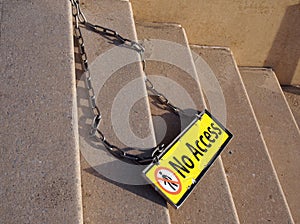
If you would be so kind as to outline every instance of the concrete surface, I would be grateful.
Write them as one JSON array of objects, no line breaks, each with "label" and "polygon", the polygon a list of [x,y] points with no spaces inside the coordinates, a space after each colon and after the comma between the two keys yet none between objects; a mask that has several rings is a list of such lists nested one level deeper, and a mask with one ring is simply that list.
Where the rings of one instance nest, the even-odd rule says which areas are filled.
[{"label": "concrete surface", "polygon": [[70,2],[66,1],[30,1],[2,0],[0,5],[1,9],[1,36],[0,45],[1,53],[0,124],[0,154],[0,223],[82,223],[82,214],[81,191],[76,102],[75,80]]},{"label": "concrete surface", "polygon": [[[93,118],[88,107],[87,92],[84,83],[81,79],[78,83],[78,104],[79,126],[82,174],[84,223],[169,223],[169,217],[165,202],[150,186],[144,185],[145,181],[142,177],[143,166],[139,166],[128,164],[117,159],[108,153],[101,143],[89,136],[90,126]],[[103,119],[100,127],[109,142],[128,151],[130,147],[144,148],[155,145],[153,130],[148,102],[146,98],[146,90],[142,76],[141,63],[131,63],[131,60],[139,60],[138,54],[133,50],[120,46],[115,46],[120,44],[112,38],[106,37],[83,28],[82,30],[91,71],[92,81],[95,91],[97,103],[102,114]],[[111,0],[93,1],[81,1],[83,11],[90,22],[111,28],[119,32],[122,36],[136,40],[136,36],[131,6],[128,1]],[[76,73],[81,74],[79,65]],[[124,122],[128,118],[128,123]]]},{"label": "concrete surface", "polygon": [[[227,112],[227,120],[226,127],[233,133],[234,137],[221,156],[233,198],[237,211],[239,219],[241,223],[293,223],[293,220],[280,185],[270,157],[247,94],[239,72],[231,51],[228,48],[191,46],[191,49],[198,54],[194,58],[195,61],[204,59],[216,76],[222,88],[226,102]],[[198,72],[199,76],[203,75]]]},{"label": "concrete surface", "polygon": [[299,209],[300,205],[300,196],[299,192],[300,186],[300,162],[300,133],[297,125],[286,100],[276,77],[273,71],[269,69],[244,68],[240,68],[241,75],[248,95],[256,117],[260,127],[270,155],[289,206],[295,223],[300,223],[300,217]]},{"label": "concrete surface", "polygon": [[282,88],[285,95],[287,101],[295,119],[299,129],[300,125],[300,86],[283,86]]},{"label": "concrete surface", "polygon": [[[149,78],[153,82],[156,89],[166,95],[175,105],[179,106],[183,109],[196,108],[201,111],[206,106],[199,84],[187,41],[185,31],[181,26],[172,24],[139,23],[136,25],[138,37],[145,45],[145,55],[147,62],[146,69],[146,73]],[[169,210],[172,224],[193,223],[239,223],[235,208],[226,178],[221,159],[217,159],[214,164],[183,205],[177,211],[170,205]],[[156,100],[150,97],[150,104],[157,136],[157,142],[161,141],[166,144],[179,134],[180,130],[185,126],[184,122],[178,120],[179,118],[173,114],[159,108]],[[162,122],[166,124],[167,128],[166,132],[161,133],[163,128]],[[194,101],[194,106],[191,101],[189,104],[189,100]]]},{"label": "concrete surface", "polygon": [[189,42],[193,44],[219,46],[225,46],[230,47],[235,54],[238,65],[243,66],[272,66],[281,84],[300,84],[300,65],[299,61],[300,55],[300,4],[299,0],[237,0],[224,2],[219,0],[208,1],[202,0],[180,0],[174,1],[146,0],[131,0],[133,7],[135,19],[139,22],[145,21],[150,22],[171,22],[181,24],[186,30],[188,36]]}]

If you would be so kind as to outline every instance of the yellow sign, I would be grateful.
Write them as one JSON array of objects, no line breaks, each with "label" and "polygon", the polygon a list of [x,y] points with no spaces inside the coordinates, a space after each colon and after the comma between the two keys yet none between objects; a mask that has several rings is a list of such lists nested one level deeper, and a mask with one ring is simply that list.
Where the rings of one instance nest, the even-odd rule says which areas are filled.
[{"label": "yellow sign", "polygon": [[206,109],[203,113],[199,114],[189,126],[168,146],[166,148],[158,158],[160,162],[150,164],[143,172],[147,180],[151,182],[158,191],[172,204],[177,208],[179,208],[214,161],[228,143],[232,137],[232,134],[219,123]]}]

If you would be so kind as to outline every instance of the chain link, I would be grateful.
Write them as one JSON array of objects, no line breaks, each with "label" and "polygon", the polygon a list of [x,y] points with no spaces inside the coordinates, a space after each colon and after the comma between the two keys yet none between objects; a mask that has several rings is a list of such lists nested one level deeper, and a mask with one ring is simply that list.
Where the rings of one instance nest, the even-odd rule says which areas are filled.
[{"label": "chain link", "polygon": [[157,91],[154,86],[152,82],[146,77],[145,79],[145,83],[148,90],[155,96],[158,101],[172,112],[178,115],[181,113],[182,114],[184,114],[184,111],[178,107],[177,107],[168,100],[165,95]]},{"label": "chain link", "polygon": [[[94,89],[92,85],[92,79],[89,67],[87,54],[85,50],[85,45],[80,26],[80,24],[84,25],[86,28],[91,30],[104,36],[114,37],[122,44],[126,45],[139,53],[144,73],[146,68],[146,62],[144,58],[144,52],[145,50],[143,46],[137,42],[123,37],[119,33],[114,30],[101,26],[93,24],[88,22],[85,16],[81,10],[79,0],[70,0],[72,8],[72,13],[75,21],[74,26],[74,33],[78,43],[79,47],[79,51],[83,70],[85,74],[85,81],[86,87],[88,91],[89,101],[90,107],[94,117],[91,126],[90,134],[98,139],[105,147],[111,154],[120,159],[125,160],[129,162],[137,164],[142,165],[148,164],[152,162],[158,162],[158,155],[162,152],[164,145],[158,146],[151,149],[152,151],[151,156],[146,156],[129,154],[118,147],[110,143],[106,140],[105,136],[99,127],[102,119],[102,116],[100,111],[96,104],[96,98]],[[145,82],[147,89],[152,92],[159,102],[164,105],[176,114],[183,111],[174,105],[161,93],[157,91],[151,81],[146,77]]]}]

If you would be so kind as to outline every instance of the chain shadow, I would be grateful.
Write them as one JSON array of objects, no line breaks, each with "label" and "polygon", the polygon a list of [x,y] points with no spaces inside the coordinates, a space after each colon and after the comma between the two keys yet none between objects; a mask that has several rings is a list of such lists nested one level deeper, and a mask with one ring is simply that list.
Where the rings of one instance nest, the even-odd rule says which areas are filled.
[{"label": "chain shadow", "polygon": [[[168,145],[191,123],[194,118],[193,116],[187,116],[184,114],[176,114],[170,110],[164,105],[160,103],[160,102],[155,95],[150,95],[149,98],[150,104],[154,106],[156,110],[159,115],[153,115],[152,114],[153,118],[157,117],[161,118],[160,121],[154,122],[154,128],[156,140],[159,146],[163,144],[166,146]],[[166,126],[165,129],[166,129],[164,133],[162,133],[161,129],[163,128],[162,125],[162,120]],[[187,114],[195,114],[198,113],[194,110],[187,111],[186,109]]]},{"label": "chain shadow", "polygon": [[[141,197],[157,204],[162,206],[166,206],[166,202],[153,188],[150,184],[138,185],[133,185],[121,183],[112,180],[97,172],[97,169],[101,169],[104,167],[102,165],[91,167],[84,169],[84,171],[94,176],[112,184],[123,189]],[[114,169],[115,169],[116,162],[111,162],[104,165],[108,168],[110,167]]]},{"label": "chain shadow", "polygon": [[[130,164],[115,158],[108,152],[101,142],[89,135],[91,115],[90,108],[79,103],[86,98],[78,98],[78,106],[81,113],[79,117],[78,125],[80,138],[80,149],[82,157],[87,161],[89,167],[81,169],[81,173],[85,172],[90,174],[107,182],[155,203],[164,206],[166,206],[164,199],[158,195],[152,187],[148,185],[145,179],[142,175],[142,171],[147,167],[145,166]],[[78,87],[79,97],[85,89],[81,87]],[[122,148],[122,150],[132,153],[132,148]],[[143,154],[150,153],[146,150]]]},{"label": "chain shadow", "polygon": [[73,36],[74,50],[75,69],[75,73],[76,83],[77,86],[79,80],[81,79],[83,74],[83,70],[81,60],[81,56],[79,52],[79,47],[78,42],[75,36]]}]

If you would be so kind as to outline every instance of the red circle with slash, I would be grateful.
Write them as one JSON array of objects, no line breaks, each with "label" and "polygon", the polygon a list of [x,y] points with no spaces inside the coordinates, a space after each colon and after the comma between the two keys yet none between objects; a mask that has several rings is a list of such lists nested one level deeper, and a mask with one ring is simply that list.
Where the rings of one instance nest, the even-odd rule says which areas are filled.
[{"label": "red circle with slash", "polygon": [[163,167],[158,167],[155,171],[155,177],[156,181],[163,190],[170,194],[171,194],[175,195],[180,193],[182,188],[182,186],[180,180],[176,174],[171,170],[169,168]]}]

